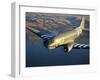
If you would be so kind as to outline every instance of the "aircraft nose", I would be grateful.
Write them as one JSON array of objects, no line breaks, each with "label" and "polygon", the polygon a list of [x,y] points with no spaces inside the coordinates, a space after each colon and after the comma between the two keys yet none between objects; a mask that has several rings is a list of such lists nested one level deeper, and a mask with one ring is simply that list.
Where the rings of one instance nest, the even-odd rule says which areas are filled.
[{"label": "aircraft nose", "polygon": [[53,43],[51,44],[49,44],[48,47],[50,49],[54,49],[55,48],[55,44]]}]

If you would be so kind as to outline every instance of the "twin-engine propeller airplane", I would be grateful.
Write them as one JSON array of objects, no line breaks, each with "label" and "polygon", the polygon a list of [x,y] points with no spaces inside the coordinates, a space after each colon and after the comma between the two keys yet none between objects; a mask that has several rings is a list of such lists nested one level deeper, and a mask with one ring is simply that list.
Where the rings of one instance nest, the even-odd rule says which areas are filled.
[{"label": "twin-engine propeller airplane", "polygon": [[51,34],[52,35],[46,34],[45,34],[42,32],[34,28],[28,26],[27,28],[26,26],[26,28],[40,37],[44,40],[44,46],[50,49],[54,49],[58,47],[63,46],[64,47],[64,51],[66,52],[70,52],[72,49],[73,48],[77,48],[75,47],[82,48],[87,48],[90,46],[83,44],[76,44],[75,41],[82,33],[83,30],[85,30],[85,19],[83,16],[82,19],[80,23],[80,26],[75,28],[76,29],[74,29],[70,31],[65,32],[61,34],[57,35],[56,36]]}]

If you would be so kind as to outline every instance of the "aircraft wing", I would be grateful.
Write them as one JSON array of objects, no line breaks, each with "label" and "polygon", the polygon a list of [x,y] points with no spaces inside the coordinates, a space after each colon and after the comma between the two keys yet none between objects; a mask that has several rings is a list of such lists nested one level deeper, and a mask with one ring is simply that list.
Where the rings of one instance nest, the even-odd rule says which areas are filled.
[{"label": "aircraft wing", "polygon": [[88,40],[89,35],[85,32],[85,33],[75,40],[75,42],[73,48],[80,49],[88,49],[90,47],[89,44],[89,38]]},{"label": "aircraft wing", "polygon": [[75,43],[73,47],[73,48],[80,49],[89,49],[89,44],[85,44],[79,43]]},{"label": "aircraft wing", "polygon": [[26,27],[28,30],[34,33],[38,36],[44,40],[48,40],[56,36],[56,34],[51,33],[44,30],[38,30],[34,28],[30,27]]},{"label": "aircraft wing", "polygon": [[69,52],[73,49],[89,49],[89,44],[76,43],[69,43],[71,44],[64,45],[64,50],[65,52]]}]

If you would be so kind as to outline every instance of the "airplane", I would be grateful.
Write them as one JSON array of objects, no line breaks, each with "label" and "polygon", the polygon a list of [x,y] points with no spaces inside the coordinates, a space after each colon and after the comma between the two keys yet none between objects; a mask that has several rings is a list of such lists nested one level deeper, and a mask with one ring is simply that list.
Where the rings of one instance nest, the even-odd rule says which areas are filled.
[{"label": "airplane", "polygon": [[32,27],[27,26],[29,27],[25,27],[30,31],[34,33],[43,39],[44,43],[43,41],[45,47],[49,49],[54,49],[58,47],[63,46],[64,47],[64,51],[69,53],[72,49],[73,48],[78,48],[76,47],[81,48],[89,48],[89,45],[81,44],[76,44],[75,42],[77,38],[78,40],[78,37],[82,34],[83,30],[87,30],[85,28],[85,19],[83,16],[82,19],[80,23],[80,26],[75,28],[76,29],[74,29],[70,31],[65,32],[58,35],[53,34],[45,33],[36,29]]}]

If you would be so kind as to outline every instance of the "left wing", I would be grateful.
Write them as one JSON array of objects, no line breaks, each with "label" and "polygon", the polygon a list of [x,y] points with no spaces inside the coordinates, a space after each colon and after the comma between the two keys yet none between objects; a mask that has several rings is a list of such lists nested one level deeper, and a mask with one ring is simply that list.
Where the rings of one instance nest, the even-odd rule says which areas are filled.
[{"label": "left wing", "polygon": [[65,52],[69,52],[73,49],[89,49],[89,45],[87,44],[75,43],[70,43],[66,45],[64,45],[64,50]]},{"label": "left wing", "polygon": [[73,48],[82,49],[89,49],[89,44],[85,44],[79,43],[75,43],[73,47]]},{"label": "left wing", "polygon": [[56,36],[57,35],[43,30],[38,30],[32,27],[26,27],[28,30],[34,33],[38,36],[44,40],[48,40]]}]

